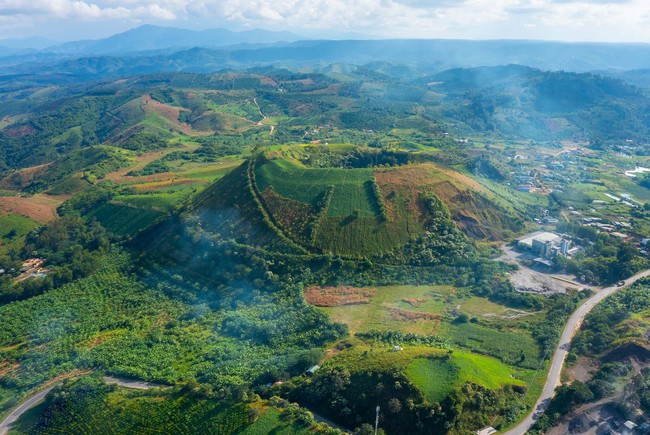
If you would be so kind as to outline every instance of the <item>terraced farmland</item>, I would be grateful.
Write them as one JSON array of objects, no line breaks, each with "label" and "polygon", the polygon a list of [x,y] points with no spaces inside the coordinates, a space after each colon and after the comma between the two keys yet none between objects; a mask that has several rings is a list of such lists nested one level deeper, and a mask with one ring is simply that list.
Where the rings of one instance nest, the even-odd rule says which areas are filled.
[{"label": "terraced farmland", "polygon": [[284,159],[274,159],[260,166],[256,171],[257,182],[261,192],[271,185],[277,193],[288,198],[308,203],[315,204],[327,189],[329,185],[335,185],[335,190],[327,213],[328,217],[347,216],[358,210],[360,216],[374,217],[376,207],[365,183],[371,182],[373,175],[371,169],[314,168],[308,168]]}]

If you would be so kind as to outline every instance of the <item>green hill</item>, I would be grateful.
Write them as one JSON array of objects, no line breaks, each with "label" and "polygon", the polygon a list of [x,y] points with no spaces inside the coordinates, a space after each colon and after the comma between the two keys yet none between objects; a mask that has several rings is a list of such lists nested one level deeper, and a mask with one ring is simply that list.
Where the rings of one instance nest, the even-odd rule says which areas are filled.
[{"label": "green hill", "polygon": [[[310,168],[297,160],[276,154],[259,154],[201,193],[190,206],[205,230],[246,243],[266,247],[281,240],[311,252],[326,252],[347,256],[370,256],[389,252],[421,237],[444,237],[448,235],[441,225],[450,219],[469,236],[478,239],[501,240],[521,228],[521,219],[474,180],[455,171],[429,163],[424,163],[384,168]],[[440,214],[435,209],[435,203],[446,209]]]},{"label": "green hill", "polygon": [[65,156],[49,164],[28,168],[14,173],[0,180],[0,188],[10,190],[23,190],[35,192],[47,189],[51,193],[55,194],[72,193],[80,190],[88,184],[104,177],[111,172],[128,166],[133,160],[135,153],[110,146],[98,145],[71,152]]}]

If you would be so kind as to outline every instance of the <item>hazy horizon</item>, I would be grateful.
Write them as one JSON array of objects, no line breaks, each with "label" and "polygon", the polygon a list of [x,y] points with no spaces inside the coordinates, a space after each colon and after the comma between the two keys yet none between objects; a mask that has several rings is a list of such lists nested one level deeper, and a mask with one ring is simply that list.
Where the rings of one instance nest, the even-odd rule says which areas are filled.
[{"label": "hazy horizon", "polygon": [[308,38],[331,39],[351,38],[394,39],[519,39],[576,42],[604,42],[649,43],[650,37],[646,30],[650,25],[650,4],[639,0],[442,0],[431,2],[423,0],[362,0],[357,2],[310,0],[251,1],[237,0],[218,1],[210,0],[93,0],[89,1],[67,0],[0,0],[0,40],[27,38],[37,36],[60,42],[84,39],[100,39],[146,24],[200,30],[219,27],[239,31],[257,28],[278,31],[289,31]]}]

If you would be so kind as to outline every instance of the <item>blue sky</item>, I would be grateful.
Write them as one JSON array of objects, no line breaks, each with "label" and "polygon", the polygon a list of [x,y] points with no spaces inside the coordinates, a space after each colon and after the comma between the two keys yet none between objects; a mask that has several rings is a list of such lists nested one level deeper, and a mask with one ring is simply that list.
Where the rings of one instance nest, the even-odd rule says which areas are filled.
[{"label": "blue sky", "polygon": [[62,41],[75,39],[100,38],[146,23],[196,29],[224,27],[236,30],[255,28],[292,31],[310,37],[337,37],[350,33],[381,37],[491,39],[536,39],[578,41],[650,42],[650,1],[645,0],[355,0],[127,0],[0,0],[0,39],[25,37],[39,35]]}]

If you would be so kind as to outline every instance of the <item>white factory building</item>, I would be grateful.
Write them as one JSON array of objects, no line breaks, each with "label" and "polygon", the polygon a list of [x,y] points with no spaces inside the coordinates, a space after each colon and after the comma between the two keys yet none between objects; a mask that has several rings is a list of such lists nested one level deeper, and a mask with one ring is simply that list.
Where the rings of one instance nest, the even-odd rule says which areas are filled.
[{"label": "white factory building", "polygon": [[527,235],[525,238],[520,239],[517,243],[518,248],[532,252],[543,258],[551,258],[558,254],[568,255],[571,245],[571,241],[559,235],[551,232],[538,232]]}]

